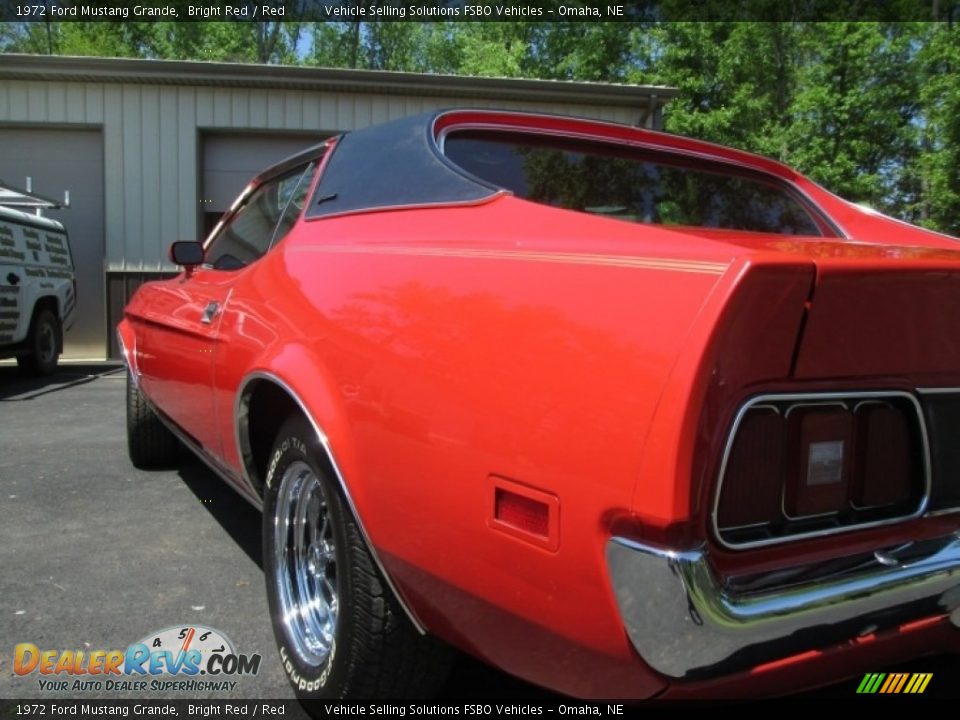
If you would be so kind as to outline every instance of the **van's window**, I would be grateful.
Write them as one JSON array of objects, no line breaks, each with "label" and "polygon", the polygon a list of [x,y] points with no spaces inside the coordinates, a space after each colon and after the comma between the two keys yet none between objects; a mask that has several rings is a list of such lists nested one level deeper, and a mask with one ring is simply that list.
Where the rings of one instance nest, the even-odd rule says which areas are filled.
[{"label": "van's window", "polygon": [[215,269],[230,270],[241,268],[260,258],[271,246],[289,232],[303,208],[303,201],[316,165],[312,163],[264,183],[254,191],[233,216],[229,218],[207,245],[204,262]]},{"label": "van's window", "polygon": [[635,222],[810,236],[824,234],[800,199],[786,186],[759,174],[716,163],[611,144],[551,137],[487,131],[452,132],[444,141],[444,154],[458,166],[478,177],[513,192],[516,196],[540,203]]}]

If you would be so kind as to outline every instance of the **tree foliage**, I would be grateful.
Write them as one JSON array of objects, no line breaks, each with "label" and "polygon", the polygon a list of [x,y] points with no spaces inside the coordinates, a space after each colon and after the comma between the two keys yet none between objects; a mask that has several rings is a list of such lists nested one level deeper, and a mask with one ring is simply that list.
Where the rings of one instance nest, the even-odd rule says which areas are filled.
[{"label": "tree foliage", "polygon": [[[901,15],[873,12],[874,22],[801,22],[803,3],[789,0],[757,0],[777,22],[739,22],[723,3],[684,4],[686,22],[657,22],[651,13],[638,10],[633,22],[423,22],[314,22],[250,23],[244,22],[6,23],[0,26],[0,51],[15,52],[304,64],[313,66],[505,77],[669,85],[681,90],[665,109],[665,129],[746,149],[785,161],[845,197],[934,229],[960,235],[960,31],[952,22],[895,22]],[[669,13],[672,0],[661,0],[659,6]],[[354,5],[372,5],[374,0],[352,0]]]}]

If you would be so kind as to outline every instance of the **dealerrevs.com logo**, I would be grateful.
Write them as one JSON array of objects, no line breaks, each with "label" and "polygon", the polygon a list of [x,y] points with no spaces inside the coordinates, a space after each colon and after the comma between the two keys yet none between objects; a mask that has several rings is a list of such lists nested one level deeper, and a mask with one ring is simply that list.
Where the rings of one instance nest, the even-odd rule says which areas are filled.
[{"label": "dealerrevs.com logo", "polygon": [[123,650],[61,650],[41,649],[34,643],[19,643],[14,648],[14,674],[24,677],[36,675],[40,690],[54,692],[113,691],[180,691],[187,692],[210,691],[233,691],[239,682],[234,677],[258,674],[261,660],[260,654],[239,654],[229,639],[218,630],[198,625],[185,625],[167,628],[147,636]]}]

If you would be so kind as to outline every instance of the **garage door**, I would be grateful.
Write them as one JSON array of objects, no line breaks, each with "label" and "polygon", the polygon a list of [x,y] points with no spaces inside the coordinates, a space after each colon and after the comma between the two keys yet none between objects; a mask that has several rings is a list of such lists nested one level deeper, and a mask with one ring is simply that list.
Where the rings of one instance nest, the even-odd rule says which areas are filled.
[{"label": "garage door", "polygon": [[212,228],[221,214],[225,212],[250,180],[266,168],[323,140],[325,136],[316,134],[302,135],[287,135],[256,133],[231,134],[208,133],[203,136],[203,160],[202,203],[205,235]]},{"label": "garage door", "polygon": [[78,298],[77,319],[72,329],[65,336],[64,358],[104,358],[107,340],[104,298],[104,205],[103,142],[100,130],[62,130],[23,128],[0,128],[0,179],[12,186],[25,187],[27,177],[32,177],[32,191],[44,196],[62,200],[64,191],[69,189],[71,205],[68,209],[44,211],[44,215],[62,222],[69,234],[76,271]]}]

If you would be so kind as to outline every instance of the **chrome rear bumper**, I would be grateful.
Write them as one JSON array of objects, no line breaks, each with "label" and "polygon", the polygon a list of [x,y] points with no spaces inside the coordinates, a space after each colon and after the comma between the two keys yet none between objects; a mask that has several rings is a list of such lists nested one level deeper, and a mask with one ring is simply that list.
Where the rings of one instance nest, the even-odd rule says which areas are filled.
[{"label": "chrome rear bumper", "polygon": [[720,580],[704,547],[688,551],[665,550],[615,536],[607,542],[607,561],[622,620],[635,649],[652,668],[669,677],[699,679],[745,670],[766,662],[928,616],[951,613],[960,607],[960,532],[948,536],[815,566],[799,566],[755,576]]}]

